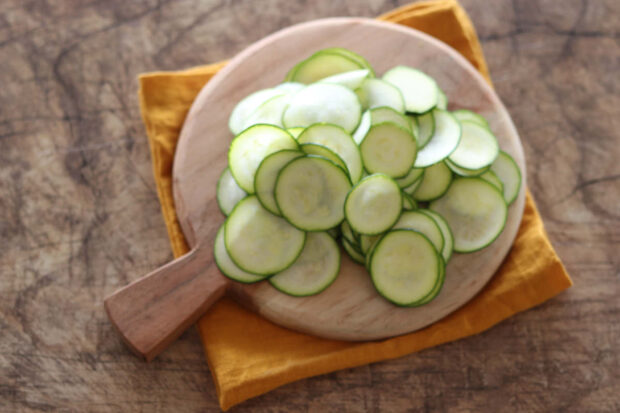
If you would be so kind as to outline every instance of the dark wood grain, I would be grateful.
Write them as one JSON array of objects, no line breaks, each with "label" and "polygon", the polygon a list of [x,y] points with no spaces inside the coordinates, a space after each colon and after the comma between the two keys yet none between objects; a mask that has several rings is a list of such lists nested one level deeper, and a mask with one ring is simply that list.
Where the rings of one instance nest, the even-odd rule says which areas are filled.
[{"label": "dark wood grain", "polygon": [[[406,2],[265,1],[45,1],[5,0],[0,3],[0,355],[0,412],[72,411],[83,412],[153,411],[170,412],[218,411],[214,388],[196,331],[192,329],[151,364],[142,363],[127,350],[107,320],[101,302],[108,293],[172,259],[152,177],[148,149],[136,99],[138,72],[181,68],[227,58],[254,41],[282,27],[315,18],[340,15],[373,16]],[[528,162],[528,180],[552,241],[576,283],[572,289],[536,309],[517,316],[483,334],[393,361],[347,370],[291,384],[231,409],[236,412],[319,411],[507,411],[620,412],[620,323],[620,98],[618,76],[620,68],[620,3],[614,0],[508,1],[463,0],[478,30],[496,87],[519,129]]]}]

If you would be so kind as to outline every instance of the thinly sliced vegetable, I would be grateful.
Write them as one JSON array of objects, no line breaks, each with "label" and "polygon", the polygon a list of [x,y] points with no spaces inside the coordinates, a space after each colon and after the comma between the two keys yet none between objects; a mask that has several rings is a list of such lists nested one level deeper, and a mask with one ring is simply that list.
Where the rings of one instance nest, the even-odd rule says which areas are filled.
[{"label": "thinly sliced vegetable", "polygon": [[390,107],[384,106],[370,109],[371,121],[372,125],[381,123],[388,122],[394,123],[413,133],[412,120],[406,116]]},{"label": "thinly sliced vegetable", "polygon": [[353,260],[354,261],[360,264],[364,265],[365,261],[365,256],[358,251],[357,251],[353,245],[345,238],[342,243],[343,247],[347,253]]},{"label": "thinly sliced vegetable", "polygon": [[424,168],[412,168],[409,173],[405,176],[401,178],[395,180],[401,188],[405,188],[411,185],[420,179],[421,179],[424,174],[425,170]]},{"label": "thinly sliced vegetable", "polygon": [[352,229],[358,233],[368,235],[373,235],[381,233],[389,229],[398,220],[402,207],[402,199],[400,187],[388,176],[384,174],[373,174],[361,180],[351,191],[347,196],[344,206],[345,210],[345,216]]},{"label": "thinly sliced vegetable", "polygon": [[410,229],[418,231],[425,235],[430,240],[437,251],[441,252],[443,249],[445,241],[442,232],[434,219],[423,213],[418,210],[413,211],[404,211],[401,215],[399,219],[393,227],[393,229]]},{"label": "thinly sliced vegetable", "polygon": [[452,230],[454,237],[454,250],[461,253],[474,252],[487,246],[497,238],[505,226],[507,215],[507,206],[502,194],[491,184],[479,178],[459,178],[454,180],[451,186],[444,196],[431,203],[430,208],[443,216]]},{"label": "thinly sliced vegetable", "polygon": [[490,169],[490,166],[474,170],[465,169],[458,166],[451,162],[449,158],[443,160],[447,166],[456,174],[460,176],[467,177],[473,177],[481,175]]},{"label": "thinly sliced vegetable", "polygon": [[339,54],[348,58],[356,62],[361,67],[368,69],[370,72],[370,77],[374,77],[375,73],[372,67],[368,61],[362,56],[356,53],[351,50],[345,48],[335,47],[334,47],[321,50],[326,53],[330,53]]},{"label": "thinly sliced vegetable", "polygon": [[418,307],[426,304],[432,301],[438,296],[442,289],[443,285],[445,281],[446,271],[446,265],[443,259],[440,254],[441,261],[440,266],[440,274],[438,279],[435,285],[429,294],[419,301],[410,306],[413,307]]},{"label": "thinly sliced vegetable", "polygon": [[329,148],[323,145],[309,142],[310,143],[304,143],[300,145],[301,150],[305,153],[309,155],[315,155],[323,157],[333,162],[345,170],[349,174],[348,167],[344,161],[339,155]]},{"label": "thinly sliced vegetable", "polygon": [[459,122],[447,111],[437,109],[433,111],[435,127],[432,138],[419,152],[415,164],[417,168],[426,167],[441,161],[448,157],[458,146],[461,136],[461,128]]},{"label": "thinly sliced vegetable", "polygon": [[478,124],[487,128],[489,128],[489,125],[486,119],[482,116],[472,111],[463,109],[459,109],[452,112],[452,113],[459,122],[470,121]]},{"label": "thinly sliced vegetable", "polygon": [[304,231],[300,231],[285,220],[272,214],[262,207],[256,196],[248,196],[238,203],[226,221],[224,236],[226,250],[234,263],[241,269],[247,272],[262,275],[270,275],[284,270],[294,263],[301,252],[305,243],[306,235]]},{"label": "thinly sliced vegetable", "polygon": [[403,198],[402,209],[405,210],[414,210],[418,208],[417,203],[412,197],[412,196],[407,193],[401,190],[401,194]]},{"label": "thinly sliced vegetable", "polygon": [[499,148],[497,140],[493,134],[486,128],[476,123],[467,121],[461,122],[461,138],[457,147],[449,157],[452,163],[462,168],[473,170],[483,168],[492,164],[499,152]]},{"label": "thinly sliced vegetable", "polygon": [[293,127],[285,130],[290,134],[296,139],[305,129],[304,127]]},{"label": "thinly sliced vegetable", "polygon": [[263,124],[268,124],[282,127],[282,115],[289,103],[290,99],[290,94],[286,94],[273,97],[260,105],[252,114],[248,116],[243,124],[243,130],[254,125]]},{"label": "thinly sliced vegetable", "polygon": [[276,96],[286,94],[286,91],[275,88],[271,88],[260,90],[249,95],[240,101],[233,110],[229,119],[229,128],[234,135],[237,135],[243,131],[246,120],[260,105]]},{"label": "thinly sliced vegetable", "polygon": [[384,173],[394,178],[403,177],[408,174],[412,167],[416,158],[417,150],[417,146],[413,135],[408,131],[393,123],[388,122],[371,126],[360,146],[363,163],[366,170],[370,173]]},{"label": "thinly sliced vegetable", "polygon": [[430,76],[419,70],[404,66],[397,66],[385,72],[382,79],[397,87],[402,93],[404,98],[406,111],[419,114],[424,113],[432,109],[437,105],[439,97],[439,89],[435,81]]},{"label": "thinly sliced vegetable", "polygon": [[326,124],[315,124],[305,129],[303,133],[298,138],[299,144],[312,143],[319,144],[328,148],[338,155],[345,163],[353,184],[357,183],[361,178],[363,171],[362,160],[360,150],[348,133],[338,126]]},{"label": "thinly sliced vegetable", "polygon": [[348,88],[352,90],[359,88],[362,84],[370,75],[370,71],[367,69],[361,69],[348,72],[341,73],[324,78],[319,81],[325,83],[330,83],[339,84]]},{"label": "thinly sliced vegetable", "polygon": [[413,194],[420,185],[422,183],[422,179],[423,175],[421,175],[418,179],[408,186],[401,189],[403,190],[403,191],[411,196],[413,196]]},{"label": "thinly sliced vegetable", "polygon": [[281,215],[274,196],[275,185],[281,169],[287,164],[294,159],[304,156],[304,153],[298,150],[291,150],[289,149],[276,152],[269,155],[261,162],[255,174],[254,185],[255,193],[263,207],[272,213],[277,215]]},{"label": "thinly sliced vegetable", "polygon": [[431,217],[435,222],[439,228],[442,234],[444,241],[444,245],[442,249],[441,254],[444,260],[445,264],[447,264],[452,255],[453,251],[454,243],[454,238],[451,230],[447,222],[440,214],[435,211],[428,209],[420,209],[420,213],[421,212]]},{"label": "thinly sliced vegetable", "polygon": [[505,152],[501,151],[491,167],[491,169],[503,183],[503,195],[508,205],[512,204],[517,197],[521,186],[521,171],[512,157]]},{"label": "thinly sliced vegetable", "polygon": [[214,244],[214,256],[216,264],[222,273],[229,278],[242,283],[252,283],[264,280],[267,276],[250,273],[239,268],[232,260],[228,254],[225,246],[224,233],[225,225],[221,225],[216,236]]},{"label": "thinly sliced vegetable", "polygon": [[316,83],[306,87],[293,95],[288,107],[284,112],[282,121],[286,128],[299,127],[306,127],[316,123],[331,123],[341,127],[350,133],[355,130],[359,123],[361,116],[361,106],[357,97],[351,90],[341,85],[326,83]]},{"label": "thinly sliced vegetable", "polygon": [[255,125],[245,130],[234,138],[231,144],[228,155],[229,166],[230,170],[238,185],[245,191],[249,193],[254,193],[254,178],[257,168],[265,157],[272,153],[285,149],[298,149],[298,145],[294,138],[286,131],[278,127],[271,125]]},{"label": "thinly sliced vegetable", "polygon": [[431,293],[440,278],[441,272],[441,259],[430,241],[419,232],[411,230],[394,230],[385,235],[377,244],[372,253],[370,260],[369,270],[374,286],[383,297],[395,304],[401,306],[410,306],[421,300]]},{"label": "thinly sliced vegetable", "polygon": [[419,131],[417,137],[418,135],[418,146],[421,148],[425,146],[429,142],[433,136],[435,131],[435,126],[434,111],[430,111],[421,115],[412,117],[418,123],[418,127]]},{"label": "thinly sliced vegetable", "polygon": [[307,234],[307,239],[301,255],[297,259],[294,264],[285,270],[269,278],[270,284],[279,290],[287,294],[295,296],[308,296],[317,294],[324,290],[337,278],[340,267],[340,252],[338,246],[332,237],[325,232],[316,232]]},{"label": "thinly sliced vegetable", "polygon": [[371,114],[369,110],[368,110],[363,113],[359,124],[352,136],[354,141],[358,146],[362,142],[371,126]]},{"label": "thinly sliced vegetable", "polygon": [[306,84],[310,84],[330,76],[345,72],[348,72],[365,68],[350,58],[340,54],[327,52],[323,51],[319,51],[305,60],[296,65],[287,76],[285,80]]},{"label": "thinly sliced vegetable", "polygon": [[490,183],[494,186],[501,192],[503,193],[503,184],[502,182],[492,170],[488,170],[488,171],[484,173],[479,177]]},{"label": "thinly sliced vegetable", "polygon": [[369,109],[380,107],[390,107],[400,113],[405,113],[405,103],[400,90],[391,84],[380,79],[372,78],[364,80],[364,81],[359,88],[354,91],[358,97],[364,108]]},{"label": "thinly sliced vegetable", "polygon": [[221,174],[217,184],[216,196],[219,207],[224,215],[228,216],[236,204],[248,194],[244,190],[240,188],[234,179],[227,166]]},{"label": "thinly sliced vegetable", "polygon": [[425,169],[425,172],[420,185],[411,196],[418,201],[430,201],[440,197],[446,192],[452,180],[452,171],[446,166],[444,162],[440,162]]},{"label": "thinly sliced vegetable", "polygon": [[282,169],[276,182],[275,197],[279,208],[285,218],[296,227],[308,231],[323,231],[340,224],[344,218],[344,201],[352,185],[345,171],[332,162],[325,158],[309,155],[292,161]]}]

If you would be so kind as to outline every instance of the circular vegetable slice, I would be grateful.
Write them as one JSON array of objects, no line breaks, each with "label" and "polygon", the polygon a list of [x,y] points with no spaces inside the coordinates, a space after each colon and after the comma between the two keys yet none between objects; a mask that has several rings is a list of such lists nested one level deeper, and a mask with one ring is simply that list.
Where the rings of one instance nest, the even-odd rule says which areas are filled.
[{"label": "circular vegetable slice", "polygon": [[311,155],[293,160],[282,169],[276,182],[275,197],[282,215],[292,224],[298,228],[308,231],[321,231],[329,229],[341,223],[344,217],[344,201],[352,185],[345,171],[332,162],[324,158]]},{"label": "circular vegetable slice", "polygon": [[373,284],[379,293],[386,299],[399,306],[411,306],[423,299],[432,291],[440,278],[441,272],[441,260],[431,242],[423,235],[417,231],[403,229],[391,231],[378,241],[372,253],[369,264],[369,270]]},{"label": "circular vegetable slice", "polygon": [[327,53],[332,53],[341,55],[347,57],[352,60],[353,60],[359,65],[369,70],[371,77],[375,77],[375,73],[372,67],[368,61],[362,56],[348,49],[344,48],[336,47],[328,48],[322,50],[322,52]]},{"label": "circular vegetable slice", "polygon": [[229,256],[225,246],[224,233],[225,223],[219,229],[216,236],[214,246],[214,256],[216,264],[222,273],[229,278],[242,283],[252,283],[264,280],[267,276],[250,273],[243,270],[236,265]]},{"label": "circular vegetable slice", "polygon": [[332,237],[325,232],[315,232],[307,234],[307,239],[302,252],[293,265],[281,272],[269,278],[270,284],[279,290],[287,294],[295,296],[308,296],[318,294],[329,286],[338,276],[340,265],[340,252],[338,246]]},{"label": "circular vegetable slice", "polygon": [[310,84],[332,75],[356,70],[360,69],[364,69],[364,67],[351,58],[337,53],[333,53],[325,51],[319,51],[305,60],[296,65],[286,77],[287,81],[297,82],[305,84]]},{"label": "circular vegetable slice", "polygon": [[452,112],[452,113],[459,122],[470,121],[478,124],[489,129],[489,125],[486,119],[482,116],[476,113],[469,110],[464,109],[460,109]]},{"label": "circular vegetable slice", "polygon": [[493,134],[485,127],[470,121],[465,121],[461,123],[461,138],[457,147],[449,157],[450,161],[459,167],[472,170],[483,168],[492,164],[499,152],[499,148],[497,140]]},{"label": "circular vegetable slice", "polygon": [[437,109],[432,111],[435,127],[431,138],[419,152],[415,163],[415,167],[426,167],[432,165],[445,159],[453,153],[459,144],[461,136],[461,127],[459,123],[449,112]]},{"label": "circular vegetable slice", "polygon": [[452,171],[446,166],[444,162],[440,162],[425,169],[421,184],[415,191],[412,196],[418,201],[429,201],[437,198],[443,195],[450,185],[452,178]]},{"label": "circular vegetable slice", "polygon": [[435,129],[435,121],[433,111],[426,112],[427,113],[413,117],[417,121],[418,125],[418,133],[417,137],[418,141],[418,146],[421,148],[425,146],[430,140],[433,136]]},{"label": "circular vegetable slice", "polygon": [[417,181],[423,176],[425,172],[425,168],[412,168],[409,173],[405,176],[401,178],[395,180],[398,185],[402,188],[405,188],[411,185]]},{"label": "circular vegetable slice", "polygon": [[353,230],[361,234],[372,235],[379,234],[389,229],[398,220],[402,207],[402,197],[400,187],[389,176],[382,174],[375,174],[362,179],[351,191],[347,196],[344,206],[346,219]]},{"label": "circular vegetable slice", "polygon": [[364,81],[364,80],[370,76],[370,71],[367,69],[362,69],[358,70],[355,70],[348,72],[341,73],[324,78],[319,81],[325,83],[330,83],[339,84],[353,90],[357,89]]},{"label": "circular vegetable slice", "polygon": [[437,251],[441,253],[445,242],[440,228],[432,218],[418,210],[412,211],[404,211],[401,215],[398,221],[394,224],[393,229],[409,229],[418,231],[425,235],[430,240]]},{"label": "circular vegetable slice", "polygon": [[274,196],[274,192],[277,178],[281,169],[292,160],[299,157],[304,156],[303,152],[296,150],[281,150],[267,156],[260,164],[256,172],[254,184],[255,192],[262,205],[270,212],[277,215],[281,215]]},{"label": "circular vegetable slice", "polygon": [[269,275],[282,271],[292,265],[302,251],[306,237],[305,232],[294,227],[284,219],[274,215],[262,207],[256,196],[249,196],[239,202],[226,221],[224,234],[226,250],[234,263],[240,268],[245,271],[261,275]]},{"label": "circular vegetable slice", "polygon": [[363,107],[369,109],[379,107],[390,107],[401,113],[405,113],[405,104],[402,93],[398,88],[387,82],[380,79],[372,78],[364,80],[364,81],[359,88],[354,91],[356,93]]},{"label": "circular vegetable slice", "polygon": [[315,124],[305,129],[303,133],[298,138],[299,144],[313,143],[325,146],[339,156],[346,164],[351,180],[355,184],[360,180],[363,172],[363,168],[360,150],[353,140],[350,134],[349,134],[341,128],[335,125],[325,124]]},{"label": "circular vegetable slice", "polygon": [[304,143],[300,145],[301,150],[306,154],[311,155],[315,155],[323,157],[333,162],[342,168],[349,174],[348,168],[346,164],[342,158],[332,150],[325,146],[320,144],[314,143],[308,143]]},{"label": "circular vegetable slice", "polygon": [[254,193],[254,177],[257,169],[264,158],[270,154],[283,149],[298,149],[298,145],[295,139],[286,131],[276,126],[270,125],[255,125],[245,130],[234,138],[230,146],[228,155],[229,167],[233,176],[240,187],[248,193]]},{"label": "circular vegetable slice", "polygon": [[478,169],[473,170],[462,168],[458,166],[451,162],[449,158],[443,160],[449,168],[456,174],[460,176],[467,177],[475,177],[481,175],[490,169],[490,166]]},{"label": "circular vegetable slice", "polygon": [[412,124],[412,120],[403,114],[398,112],[392,108],[384,106],[385,107],[378,107],[370,109],[371,119],[371,124],[378,124],[386,122],[391,122],[396,124],[413,133]]},{"label": "circular vegetable slice", "polygon": [[401,91],[404,98],[405,106],[407,112],[420,113],[424,113],[432,109],[437,105],[439,97],[439,89],[434,79],[423,72],[419,70],[404,66],[396,66],[385,73],[382,79],[395,86]]},{"label": "circular vegetable slice", "polygon": [[492,185],[480,178],[459,178],[454,180],[452,184],[444,196],[430,204],[430,208],[444,217],[453,233],[454,239],[454,251],[463,253],[472,252],[482,249],[492,243],[499,235],[505,226],[507,215],[507,206],[502,194]]},{"label": "circular vegetable slice", "polygon": [[403,177],[408,174],[412,167],[416,158],[417,150],[416,142],[412,134],[408,131],[393,123],[387,122],[371,126],[360,146],[363,163],[366,170],[370,173],[383,173],[393,177]]},{"label": "circular vegetable slice", "polygon": [[355,143],[359,145],[363,140],[371,126],[371,116],[370,111],[366,110],[363,114],[359,124],[352,136]]},{"label": "circular vegetable slice", "polygon": [[330,123],[340,126],[349,133],[355,130],[359,123],[361,116],[361,106],[357,97],[351,90],[341,85],[326,83],[316,83],[308,86],[293,95],[289,105],[283,115],[283,123],[286,128],[299,127],[305,127],[317,123]]},{"label": "circular vegetable slice", "polygon": [[274,97],[285,94],[287,91],[270,88],[257,91],[247,96],[238,103],[233,110],[229,119],[229,128],[234,135],[237,135],[243,131],[246,120],[260,105]]},{"label": "circular vegetable slice", "polygon": [[517,197],[521,186],[521,172],[518,166],[512,157],[505,152],[501,151],[491,167],[491,169],[503,183],[503,195],[508,205],[512,204]]},{"label": "circular vegetable slice", "polygon": [[452,255],[453,251],[454,243],[454,238],[451,230],[448,224],[444,218],[438,213],[434,211],[427,209],[420,209],[419,211],[431,217],[435,222],[439,228],[441,232],[444,239],[444,246],[441,252],[443,258],[445,263],[447,264]]},{"label": "circular vegetable slice", "polygon": [[225,168],[220,177],[217,184],[216,195],[217,201],[221,211],[224,215],[228,216],[236,204],[248,194],[238,186],[231,173],[229,168]]},{"label": "circular vegetable slice", "polygon": [[501,192],[503,193],[503,184],[501,180],[498,177],[492,170],[489,170],[484,173],[480,175],[480,178],[490,183],[494,186]]}]

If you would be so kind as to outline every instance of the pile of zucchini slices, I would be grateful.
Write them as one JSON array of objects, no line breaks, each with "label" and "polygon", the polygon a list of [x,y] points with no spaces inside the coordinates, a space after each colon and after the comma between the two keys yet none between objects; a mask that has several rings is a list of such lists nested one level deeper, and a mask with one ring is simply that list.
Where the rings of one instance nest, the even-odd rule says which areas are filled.
[{"label": "pile of zucchini slices", "polygon": [[470,253],[486,247],[498,237],[505,225],[508,207],[517,197],[521,184],[521,172],[511,156],[500,150],[497,140],[484,117],[469,110],[447,110],[447,98],[433,78],[419,70],[403,66],[394,67],[378,77],[364,57],[344,48],[329,48],[317,52],[292,68],[282,84],[252,93],[237,104],[229,119],[229,127],[234,136],[228,152],[228,167],[222,172],[217,189],[218,204],[227,219],[218,231],[214,248],[215,259],[222,273],[237,282],[250,283],[266,280],[276,289],[294,296],[306,296],[320,293],[336,279],[340,270],[341,246],[353,260],[366,268],[378,293],[398,306],[421,306],[433,300],[440,293],[446,274],[446,266],[453,253]]}]

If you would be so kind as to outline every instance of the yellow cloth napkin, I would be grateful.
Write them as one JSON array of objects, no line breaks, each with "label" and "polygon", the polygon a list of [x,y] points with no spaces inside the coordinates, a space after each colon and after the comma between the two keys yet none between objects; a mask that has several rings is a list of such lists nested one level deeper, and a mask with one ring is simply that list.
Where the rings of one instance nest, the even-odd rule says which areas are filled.
[{"label": "yellow cloth napkin", "polygon": [[[216,304],[198,323],[207,358],[215,383],[221,407],[225,410],[236,404],[296,380],[337,370],[394,358],[481,332],[516,313],[533,307],[547,300],[573,284],[549,242],[533,200],[528,192],[522,223],[513,247],[501,267],[484,290],[466,305],[442,320],[418,332],[382,341],[370,342],[346,342],[327,340],[295,332],[275,325],[225,298]],[[180,130],[190,105],[202,87],[227,62],[221,62],[184,71],[145,74],[140,77],[140,103],[151,149],[156,184],[174,255],[179,256],[187,252],[188,248],[178,224],[173,202],[171,177],[173,157]],[[486,64],[474,29],[467,15],[455,0],[440,0],[410,4],[383,15],[379,19],[414,27],[436,37],[459,51],[490,81]]]}]

